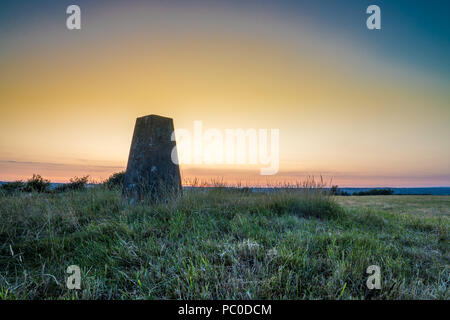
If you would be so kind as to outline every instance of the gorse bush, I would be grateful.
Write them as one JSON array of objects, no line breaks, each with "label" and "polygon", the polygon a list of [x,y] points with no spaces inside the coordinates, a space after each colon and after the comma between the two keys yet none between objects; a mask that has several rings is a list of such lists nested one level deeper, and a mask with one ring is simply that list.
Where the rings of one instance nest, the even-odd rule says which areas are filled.
[{"label": "gorse bush", "polygon": [[0,191],[5,194],[9,195],[14,193],[21,192],[58,193],[63,192],[80,190],[85,189],[88,182],[89,176],[79,177],[75,177],[71,178],[69,183],[63,184],[58,186],[52,190],[50,190],[50,181],[35,173],[26,183],[19,181],[5,183],[0,186]]},{"label": "gorse bush", "polygon": [[33,177],[27,181],[25,187],[24,186],[24,191],[29,192],[48,192],[49,190],[50,185],[50,181],[45,179],[41,176],[33,173]]},{"label": "gorse bush", "polygon": [[0,191],[7,194],[12,194],[17,192],[21,192],[23,191],[25,187],[25,183],[21,181],[16,181],[14,182],[9,182],[5,183],[0,186]]},{"label": "gorse bush", "polygon": [[71,178],[69,183],[64,184],[59,186],[55,188],[54,192],[63,192],[81,190],[85,188],[88,181],[89,175],[80,178],[78,177]]},{"label": "gorse bush", "polygon": [[104,183],[105,186],[110,189],[120,188],[123,186],[125,175],[125,171],[120,172],[116,173],[115,173],[110,176]]},{"label": "gorse bush", "polygon": [[332,195],[339,196],[349,196],[350,194],[348,192],[340,190],[338,185],[334,185],[330,188],[330,192]]}]

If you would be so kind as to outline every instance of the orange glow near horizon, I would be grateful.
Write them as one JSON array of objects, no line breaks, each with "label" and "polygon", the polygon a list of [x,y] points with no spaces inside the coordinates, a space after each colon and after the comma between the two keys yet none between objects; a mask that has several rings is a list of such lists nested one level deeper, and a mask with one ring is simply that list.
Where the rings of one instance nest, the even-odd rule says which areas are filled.
[{"label": "orange glow near horizon", "polygon": [[[256,185],[294,183],[309,175],[322,176],[340,186],[450,186],[450,173],[448,140],[450,133],[448,125],[450,93],[447,82],[407,66],[395,65],[360,48],[349,40],[329,38],[310,26],[227,11],[217,14],[212,21],[198,18],[202,12],[160,7],[151,8],[151,17],[143,20],[140,8],[136,7],[125,14],[118,8],[92,14],[89,24],[79,33],[56,28],[52,21],[40,29],[25,28],[7,36],[0,55],[0,181],[26,180],[35,172],[54,182],[67,182],[71,177],[89,175],[94,181],[104,180],[111,174],[125,169],[135,120],[139,116],[154,114],[172,117],[176,128],[192,129],[194,120],[201,120],[207,128],[280,129],[280,172],[267,178],[258,174],[259,167],[214,165],[206,166],[181,165],[182,174],[186,181],[198,178],[202,180],[221,179],[230,184]],[[169,15],[179,23],[169,28],[164,21]],[[235,27],[228,25],[231,16]],[[119,17],[127,23],[117,24]]]}]

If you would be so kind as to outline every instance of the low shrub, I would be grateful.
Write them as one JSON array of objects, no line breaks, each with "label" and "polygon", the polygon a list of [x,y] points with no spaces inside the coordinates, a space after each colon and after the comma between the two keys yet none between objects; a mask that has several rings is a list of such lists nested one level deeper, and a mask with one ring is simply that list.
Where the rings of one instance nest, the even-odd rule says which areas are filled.
[{"label": "low shrub", "polygon": [[70,191],[81,190],[85,189],[89,177],[88,175],[80,178],[78,177],[71,178],[69,183],[64,184],[55,188],[55,192],[63,192]]},{"label": "low shrub", "polygon": [[37,174],[33,174],[33,177],[27,181],[23,190],[27,192],[48,192],[49,190],[50,185],[50,181]]},{"label": "low shrub", "polygon": [[13,182],[9,182],[5,183],[0,186],[0,191],[7,194],[11,194],[23,191],[25,187],[25,183],[21,181],[15,181]]},{"label": "low shrub", "polygon": [[116,173],[115,173],[110,176],[104,183],[105,186],[109,189],[121,188],[123,186],[125,175],[125,171],[120,172]]}]

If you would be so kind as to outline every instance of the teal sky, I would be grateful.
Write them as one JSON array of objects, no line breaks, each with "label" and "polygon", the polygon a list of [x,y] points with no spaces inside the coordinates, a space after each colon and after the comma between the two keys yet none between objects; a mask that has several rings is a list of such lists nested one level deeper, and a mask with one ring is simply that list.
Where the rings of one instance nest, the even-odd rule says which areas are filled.
[{"label": "teal sky", "polygon": [[[345,37],[358,43],[367,50],[371,50],[397,63],[407,63],[425,72],[435,73],[448,80],[450,68],[449,60],[450,56],[450,20],[448,16],[450,9],[450,2],[443,0],[428,1],[420,0],[410,1],[404,0],[386,1],[346,0],[342,1],[328,0],[316,0],[270,1],[266,0],[250,1],[223,1],[219,6],[217,1],[184,1],[102,0],[92,1],[80,0],[76,1],[56,0],[27,1],[21,0],[3,0],[0,4],[0,39],[6,39],[27,26],[32,25],[37,28],[48,19],[62,20],[66,17],[60,14],[71,4],[79,4],[87,20],[91,11],[108,11],[112,7],[124,5],[131,9],[135,6],[144,3],[157,3],[175,7],[181,4],[199,5],[212,11],[222,7],[233,8],[242,12],[257,13],[268,13],[278,18],[301,20],[313,25],[332,37]],[[376,4],[381,8],[382,16],[382,31],[372,32],[363,27],[367,16],[365,9],[372,4]]]}]

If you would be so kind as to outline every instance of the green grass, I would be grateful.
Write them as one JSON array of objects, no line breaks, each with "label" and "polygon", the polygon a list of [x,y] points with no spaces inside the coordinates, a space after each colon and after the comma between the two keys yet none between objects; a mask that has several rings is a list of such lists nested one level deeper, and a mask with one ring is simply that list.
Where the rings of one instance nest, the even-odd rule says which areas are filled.
[{"label": "green grass", "polygon": [[[224,189],[186,191],[182,196],[157,205],[143,204],[130,205],[122,201],[120,191],[97,187],[86,190],[55,194],[21,193],[13,195],[0,195],[0,299],[449,299],[449,227],[450,197],[407,196],[355,197],[332,197],[313,190],[307,192],[285,191],[263,194]],[[82,273],[81,290],[67,290],[65,269],[72,264],[80,266]],[[382,290],[368,290],[366,268],[371,265],[381,266]]]}]

